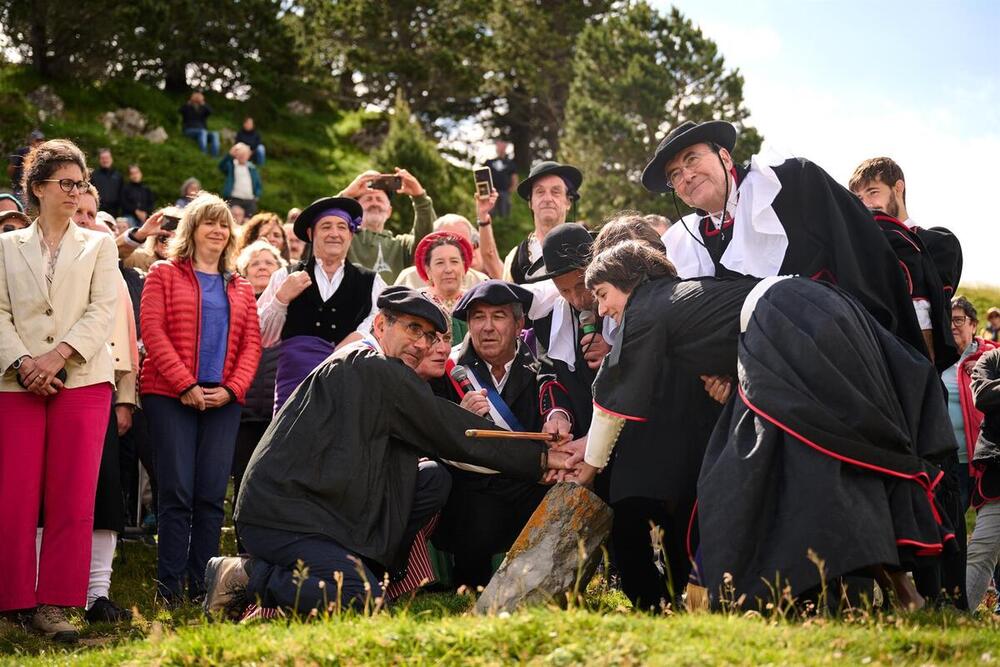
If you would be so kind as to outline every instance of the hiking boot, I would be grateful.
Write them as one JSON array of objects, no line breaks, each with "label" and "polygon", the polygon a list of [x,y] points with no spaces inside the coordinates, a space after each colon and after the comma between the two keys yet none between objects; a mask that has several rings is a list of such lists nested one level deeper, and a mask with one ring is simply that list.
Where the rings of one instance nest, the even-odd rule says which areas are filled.
[{"label": "hiking boot", "polygon": [[88,623],[111,623],[130,622],[132,618],[132,612],[119,606],[108,598],[101,596],[96,599],[90,608],[86,611],[85,616]]},{"label": "hiking boot", "polygon": [[77,641],[79,634],[76,628],[66,619],[63,608],[49,605],[39,605],[34,612],[31,623],[32,627],[54,641],[71,643]]},{"label": "hiking boot", "polygon": [[[246,589],[249,579],[248,565],[250,559],[238,557],[214,557],[209,560],[206,568],[204,580],[206,591],[203,607],[207,616],[224,615],[228,616],[233,613],[234,607],[246,599]],[[236,611],[241,613],[246,605]]]}]

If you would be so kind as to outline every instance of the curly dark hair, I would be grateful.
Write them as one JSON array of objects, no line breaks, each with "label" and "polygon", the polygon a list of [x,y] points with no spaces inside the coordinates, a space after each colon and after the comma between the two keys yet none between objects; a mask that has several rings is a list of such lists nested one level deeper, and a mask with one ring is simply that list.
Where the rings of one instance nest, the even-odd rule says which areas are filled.
[{"label": "curly dark hair", "polygon": [[52,139],[39,144],[30,150],[24,159],[22,182],[22,189],[30,206],[37,209],[40,205],[40,201],[33,191],[32,186],[50,178],[55,171],[65,164],[77,164],[84,175],[84,179],[88,177],[88,171],[84,154],[72,141],[65,139]]}]

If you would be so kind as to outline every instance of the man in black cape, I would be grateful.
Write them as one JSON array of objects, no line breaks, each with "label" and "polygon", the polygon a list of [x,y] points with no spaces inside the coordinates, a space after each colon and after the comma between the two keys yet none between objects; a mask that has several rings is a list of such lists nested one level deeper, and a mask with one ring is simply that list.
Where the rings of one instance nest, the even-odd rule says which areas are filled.
[{"label": "man in black cape", "polygon": [[[414,371],[439,333],[448,331],[444,315],[427,297],[407,287],[392,287],[382,293],[372,335],[339,350],[309,374],[278,413],[250,459],[233,518],[251,559],[215,558],[207,566],[205,609],[211,613],[239,611],[244,602],[308,611],[341,600],[344,605],[361,604],[367,595],[380,596],[384,574],[400,575],[416,532],[444,505],[451,484],[447,472],[434,461],[417,462],[422,455],[485,465],[531,482],[542,479],[549,465],[558,465],[565,457],[537,442],[472,441],[463,434],[467,428],[491,428],[488,422],[449,402],[436,397]],[[309,569],[308,574],[295,574],[299,560]],[[340,591],[335,582],[335,571],[344,575]]]},{"label": "man in black cape", "polygon": [[871,214],[857,198],[814,163],[802,158],[792,158],[772,167],[756,155],[747,166],[735,165],[731,154],[737,139],[736,127],[725,121],[710,121],[698,124],[688,121],[674,128],[663,140],[642,173],[642,183],[649,192],[673,193],[696,212],[680,219],[663,235],[668,255],[680,277],[746,275],[761,278],[774,275],[798,275],[836,284],[857,299],[880,323],[919,350],[924,343],[893,251],[873,223]]},{"label": "man in black cape", "polygon": [[[884,566],[896,577],[920,558],[939,556],[955,538],[948,517],[936,507],[934,492],[944,473],[926,460],[948,448],[949,423],[934,369],[927,360],[880,327],[863,308],[837,288],[805,279],[704,278],[679,281],[667,271],[660,280],[637,277],[623,313],[618,342],[600,370],[594,387],[595,411],[581,475],[584,481],[607,461],[625,421],[645,422],[661,407],[648,397],[668,364],[694,374],[738,374],[738,392],[727,405],[709,443],[698,481],[698,524],[700,529],[701,579],[718,605],[721,590],[751,607],[776,601],[768,586],[779,579],[778,596],[787,582],[794,597],[815,589],[824,581]],[[599,255],[588,270],[588,286],[600,290],[606,255],[624,266],[636,263],[627,242]],[[810,559],[810,550],[826,562],[821,568]]]}]

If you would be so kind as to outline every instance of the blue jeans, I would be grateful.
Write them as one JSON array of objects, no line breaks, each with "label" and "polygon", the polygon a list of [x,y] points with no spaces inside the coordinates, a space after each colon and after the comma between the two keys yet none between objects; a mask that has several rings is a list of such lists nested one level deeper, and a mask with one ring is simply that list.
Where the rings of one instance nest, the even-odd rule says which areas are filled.
[{"label": "blue jeans", "polygon": [[[361,563],[364,579],[357,570],[356,556],[332,539],[323,535],[291,532],[240,522],[237,527],[240,538],[251,556],[247,594],[258,599],[263,607],[297,608],[299,613],[306,614],[315,608],[324,609],[329,604],[336,603],[338,594],[334,573],[340,572],[344,575],[340,597],[343,608],[362,608],[366,597],[365,580],[371,585],[371,600],[383,594],[381,577],[366,564]],[[435,461],[420,462],[413,504],[401,544],[408,551],[417,533],[444,505],[451,487],[451,478],[446,469]],[[309,575],[299,583],[294,570],[299,559],[309,568]]]},{"label": "blue jeans", "polygon": [[222,407],[200,411],[183,405],[179,399],[149,394],[143,396],[143,406],[149,423],[158,485],[158,590],[166,599],[175,599],[183,594],[185,578],[189,596],[194,597],[204,593],[204,571],[209,559],[218,555],[221,530],[224,519],[224,502],[242,406],[232,402]]},{"label": "blue jeans", "polygon": [[251,159],[256,165],[261,166],[265,165],[266,157],[266,150],[264,144],[259,144],[254,151]]},{"label": "blue jeans", "polygon": [[200,150],[204,153],[208,153],[210,148],[212,156],[218,156],[220,151],[220,144],[219,133],[214,131],[209,131],[199,128],[183,128],[184,135],[197,141]]}]

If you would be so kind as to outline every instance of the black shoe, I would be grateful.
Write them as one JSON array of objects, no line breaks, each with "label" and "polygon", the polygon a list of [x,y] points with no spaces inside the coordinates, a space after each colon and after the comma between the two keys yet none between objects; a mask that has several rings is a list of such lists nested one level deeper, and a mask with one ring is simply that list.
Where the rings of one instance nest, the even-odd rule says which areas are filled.
[{"label": "black shoe", "polygon": [[103,596],[97,598],[91,607],[85,612],[85,618],[88,623],[115,623],[130,622],[132,619],[132,612],[119,606],[108,598]]}]

